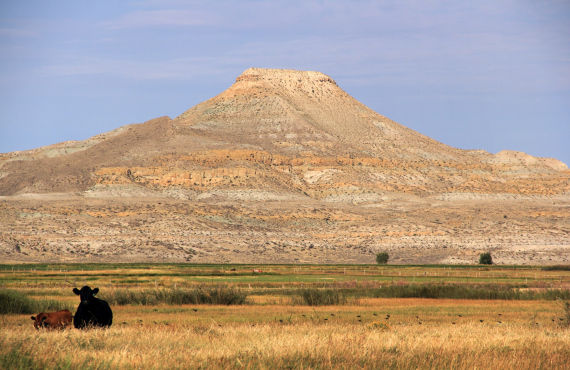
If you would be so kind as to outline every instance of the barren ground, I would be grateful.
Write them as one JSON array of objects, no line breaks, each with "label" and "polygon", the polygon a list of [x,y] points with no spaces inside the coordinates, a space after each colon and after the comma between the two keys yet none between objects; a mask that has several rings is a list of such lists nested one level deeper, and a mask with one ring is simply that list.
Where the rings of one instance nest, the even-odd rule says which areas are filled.
[{"label": "barren ground", "polygon": [[274,200],[256,200],[263,196],[256,192],[249,200],[246,192],[236,201],[236,195],[224,193],[200,194],[192,199],[178,199],[167,197],[130,197],[94,198],[61,194],[7,197],[0,198],[0,259],[4,262],[56,262],[149,261],[275,263],[374,263],[375,253],[388,251],[391,263],[408,264],[443,263],[477,263],[479,253],[490,251],[496,264],[568,264],[570,257],[570,203],[562,199],[538,199],[450,200],[396,196],[392,199],[357,203],[321,201],[299,196]]}]

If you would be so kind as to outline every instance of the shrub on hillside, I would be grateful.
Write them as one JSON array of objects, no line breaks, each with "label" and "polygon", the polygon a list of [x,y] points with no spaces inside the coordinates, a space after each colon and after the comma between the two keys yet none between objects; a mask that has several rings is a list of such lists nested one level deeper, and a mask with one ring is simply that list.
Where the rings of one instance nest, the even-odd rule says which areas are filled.
[{"label": "shrub on hillside", "polygon": [[389,254],[386,252],[381,252],[376,255],[376,262],[379,264],[387,264],[387,263],[389,259]]},{"label": "shrub on hillside", "polygon": [[480,254],[479,259],[479,264],[485,264],[489,265],[493,264],[491,253],[487,252],[485,253]]}]

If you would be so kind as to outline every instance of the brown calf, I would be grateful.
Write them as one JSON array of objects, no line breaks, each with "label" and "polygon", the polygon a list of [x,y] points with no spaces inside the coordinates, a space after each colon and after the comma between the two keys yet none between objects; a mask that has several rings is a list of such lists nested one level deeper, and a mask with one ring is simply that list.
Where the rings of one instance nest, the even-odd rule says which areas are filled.
[{"label": "brown calf", "polygon": [[31,319],[34,320],[34,327],[37,329],[41,328],[52,329],[63,329],[72,323],[72,315],[70,311],[66,310],[62,310],[56,312],[40,313],[36,316],[32,316]]}]

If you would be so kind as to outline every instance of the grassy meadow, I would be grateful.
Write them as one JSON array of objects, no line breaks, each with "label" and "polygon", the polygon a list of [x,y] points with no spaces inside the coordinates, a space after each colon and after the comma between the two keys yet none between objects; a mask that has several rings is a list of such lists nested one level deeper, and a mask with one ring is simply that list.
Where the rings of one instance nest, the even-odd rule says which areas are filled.
[{"label": "grassy meadow", "polygon": [[[565,305],[570,299],[570,272],[568,267],[552,268],[511,266],[275,265],[108,264],[0,265],[0,297],[11,297],[16,303],[8,304],[8,298],[0,301],[0,332],[0,368],[372,368],[566,368],[570,362],[570,309]],[[110,302],[115,315],[111,329],[48,331],[34,329],[28,311],[53,307],[75,309],[79,301],[71,289],[84,285],[101,288],[98,296]]]}]

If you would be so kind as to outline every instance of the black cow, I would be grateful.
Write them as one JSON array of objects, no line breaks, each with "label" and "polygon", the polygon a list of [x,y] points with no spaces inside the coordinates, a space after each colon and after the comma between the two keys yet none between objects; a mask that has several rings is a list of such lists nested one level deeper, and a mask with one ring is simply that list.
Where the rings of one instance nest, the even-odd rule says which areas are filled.
[{"label": "black cow", "polygon": [[80,296],[81,301],[74,316],[73,320],[75,328],[81,329],[98,326],[101,327],[110,327],[112,323],[112,313],[111,309],[106,301],[94,297],[99,291],[98,287],[92,290],[89,286],[85,286],[79,290],[75,288],[72,290],[75,294]]}]

